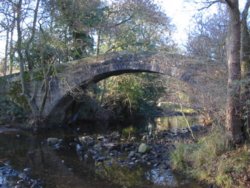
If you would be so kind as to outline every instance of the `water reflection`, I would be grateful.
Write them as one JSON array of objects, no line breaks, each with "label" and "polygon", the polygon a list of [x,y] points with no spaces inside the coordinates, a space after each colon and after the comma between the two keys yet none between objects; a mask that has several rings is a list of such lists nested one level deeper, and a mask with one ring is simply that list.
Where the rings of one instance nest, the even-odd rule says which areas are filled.
[{"label": "water reflection", "polygon": [[[104,162],[97,163],[92,160],[82,161],[77,154],[76,149],[76,145],[72,145],[76,136],[70,132],[56,131],[44,135],[30,135],[18,132],[13,132],[0,135],[0,160],[9,161],[10,166],[14,168],[19,173],[18,176],[26,169],[31,169],[29,173],[34,179],[41,180],[43,183],[43,187],[50,188],[98,188],[139,187],[143,188],[150,187],[154,188],[161,187],[180,187],[182,186],[178,178],[169,170],[156,168],[152,169],[144,167],[129,168],[113,162],[112,164]],[[63,140],[59,150],[49,146],[46,143],[48,136],[55,137]],[[199,188],[199,186],[190,182],[186,182],[184,187],[192,187]],[[2,183],[4,180],[4,176],[0,174],[0,188]]]}]

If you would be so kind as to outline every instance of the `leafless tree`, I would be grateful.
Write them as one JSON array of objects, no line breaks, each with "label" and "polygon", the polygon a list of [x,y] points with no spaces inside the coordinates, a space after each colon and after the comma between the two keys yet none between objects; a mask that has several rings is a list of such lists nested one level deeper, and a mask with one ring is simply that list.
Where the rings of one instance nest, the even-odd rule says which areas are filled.
[{"label": "leafless tree", "polygon": [[250,86],[250,39],[249,28],[247,22],[248,12],[250,4],[250,0],[247,0],[241,17],[241,76],[242,82],[241,80],[242,85],[241,92],[241,105],[243,108],[243,121],[245,129],[246,136],[250,136]]}]

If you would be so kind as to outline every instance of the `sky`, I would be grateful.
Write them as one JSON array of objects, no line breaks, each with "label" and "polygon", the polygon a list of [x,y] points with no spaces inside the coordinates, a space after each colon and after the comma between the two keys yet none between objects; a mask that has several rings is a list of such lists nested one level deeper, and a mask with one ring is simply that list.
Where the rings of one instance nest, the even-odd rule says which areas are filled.
[{"label": "sky", "polygon": [[[172,19],[172,23],[175,25],[176,29],[174,33],[173,34],[174,40],[178,45],[181,48],[185,47],[184,46],[185,41],[187,40],[188,34],[192,27],[192,18],[194,14],[198,12],[198,8],[202,6],[200,4],[199,7],[196,3],[190,3],[195,1],[193,0],[155,0],[162,8],[163,11]],[[5,45],[4,41],[0,35],[0,57],[1,59],[4,55],[4,45]],[[203,11],[202,13],[206,14],[210,14],[215,12],[216,10],[216,6],[213,6],[208,9],[204,10]],[[240,5],[241,9],[245,3],[246,0],[239,0]]]},{"label": "sky", "polygon": [[[217,10],[216,4],[212,6],[207,9],[201,10],[199,11],[200,7],[201,8],[205,6],[202,4],[197,4],[193,2],[196,0],[156,0],[156,1],[162,8],[167,15],[172,19],[172,23],[176,26],[176,30],[173,35],[174,39],[174,40],[178,45],[182,49],[186,40],[187,40],[189,31],[192,29],[193,24],[192,19],[195,14],[199,12],[200,12],[207,15],[215,13]],[[246,0],[239,0],[239,4],[241,10],[244,6],[246,2]],[[196,1],[200,1],[202,0],[198,0]]]},{"label": "sky", "polygon": [[186,0],[156,0],[157,2],[162,8],[167,15],[168,16],[171,18],[172,22],[172,24],[174,24],[176,28],[175,32],[173,33],[174,41],[180,46],[184,44],[184,40],[185,42],[187,39],[188,32],[190,29],[192,16],[194,15],[197,9],[194,7],[189,5],[191,4],[184,1]]}]

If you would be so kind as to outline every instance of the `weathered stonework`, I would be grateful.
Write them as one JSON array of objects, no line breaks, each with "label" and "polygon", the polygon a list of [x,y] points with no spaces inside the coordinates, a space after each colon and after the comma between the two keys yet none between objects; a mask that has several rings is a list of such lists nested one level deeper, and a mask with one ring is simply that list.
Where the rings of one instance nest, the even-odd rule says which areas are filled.
[{"label": "weathered stonework", "polygon": [[[90,83],[95,83],[108,77],[125,73],[138,72],[146,72],[162,74],[173,77],[177,79],[194,85],[203,80],[203,74],[214,72],[218,70],[218,64],[211,63],[207,66],[209,64],[199,61],[201,60],[179,55],[166,53],[160,52],[162,53],[151,53],[129,54],[125,53],[107,54],[99,57],[89,58],[63,64],[63,70],[61,67],[59,73],[56,77],[52,77],[49,81],[49,88],[50,88],[43,112],[43,117],[50,117],[63,116],[63,110],[70,105],[73,99],[78,93],[81,94],[82,90],[78,88],[86,88]],[[44,91],[40,90],[37,95],[36,100],[39,106],[41,105],[44,93]],[[15,77],[11,77],[8,79],[15,79]],[[205,79],[202,83],[206,83]]]}]

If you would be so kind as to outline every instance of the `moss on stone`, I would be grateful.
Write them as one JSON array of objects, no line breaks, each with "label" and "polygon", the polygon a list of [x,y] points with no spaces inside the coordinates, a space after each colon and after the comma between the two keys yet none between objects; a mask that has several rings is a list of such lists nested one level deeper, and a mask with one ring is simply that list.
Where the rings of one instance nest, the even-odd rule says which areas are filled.
[{"label": "moss on stone", "polygon": [[11,122],[15,121],[15,122],[19,121],[23,121],[25,119],[26,115],[26,111],[24,109],[13,102],[5,96],[0,96],[0,124],[9,124]]},{"label": "moss on stone", "polygon": [[22,89],[20,81],[14,81],[16,82],[11,82],[8,94],[8,98],[13,102],[22,108],[26,109],[28,112],[30,108],[29,107],[28,103],[26,99],[22,93]]}]

